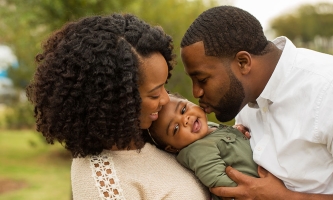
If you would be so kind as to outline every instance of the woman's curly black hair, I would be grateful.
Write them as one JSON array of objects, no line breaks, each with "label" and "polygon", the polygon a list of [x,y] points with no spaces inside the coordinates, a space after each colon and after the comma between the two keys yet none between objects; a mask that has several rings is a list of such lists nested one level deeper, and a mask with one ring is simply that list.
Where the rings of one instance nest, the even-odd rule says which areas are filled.
[{"label": "woman's curly black hair", "polygon": [[137,147],[142,147],[145,142],[139,122],[141,100],[138,88],[141,81],[144,77],[140,72],[140,60],[158,52],[162,54],[168,65],[168,78],[170,78],[174,63],[172,38],[164,32],[160,26],[152,26],[130,14],[120,14],[116,13],[108,16],[94,16],[86,17],[74,22],[69,22],[60,29],[52,34],[43,45],[43,52],[36,56],[37,68],[33,78],[26,90],[28,99],[33,103],[37,127],[37,131],[41,132],[49,143],[60,142],[71,152],[73,157],[84,157],[98,154],[104,149],[109,149],[115,145],[121,149],[129,148],[130,141],[134,141]]},{"label": "woman's curly black hair", "polygon": [[236,7],[230,6],[218,6],[205,11],[193,22],[184,35],[181,42],[181,48],[185,47],[200,41],[203,41],[205,49],[205,53],[207,56],[226,57],[232,57],[240,51],[246,51],[255,55],[262,55],[266,53],[266,47],[269,43],[265,36],[260,22],[252,15],[246,11]]}]

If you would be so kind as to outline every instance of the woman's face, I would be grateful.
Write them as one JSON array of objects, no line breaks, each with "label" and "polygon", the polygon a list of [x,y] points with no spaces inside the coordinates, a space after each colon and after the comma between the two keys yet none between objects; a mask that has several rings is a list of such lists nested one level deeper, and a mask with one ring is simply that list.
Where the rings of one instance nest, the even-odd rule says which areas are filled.
[{"label": "woman's face", "polygon": [[140,129],[147,129],[151,126],[152,122],[158,118],[158,113],[161,109],[163,105],[167,104],[170,101],[169,96],[166,91],[164,86],[167,79],[168,73],[168,67],[166,61],[163,56],[159,53],[153,53],[150,57],[142,58],[142,63],[140,66],[140,70],[141,72],[140,77],[142,80],[140,83],[139,88],[140,96],[142,100],[141,107],[141,112],[139,117],[140,123]]}]

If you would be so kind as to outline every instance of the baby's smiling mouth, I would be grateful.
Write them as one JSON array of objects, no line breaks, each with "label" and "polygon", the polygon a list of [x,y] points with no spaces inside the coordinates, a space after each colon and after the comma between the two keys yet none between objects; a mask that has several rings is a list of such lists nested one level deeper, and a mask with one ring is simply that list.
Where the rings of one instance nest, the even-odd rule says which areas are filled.
[{"label": "baby's smiling mouth", "polygon": [[199,120],[198,119],[194,121],[192,128],[192,132],[196,133],[197,132],[201,129],[201,124]]}]

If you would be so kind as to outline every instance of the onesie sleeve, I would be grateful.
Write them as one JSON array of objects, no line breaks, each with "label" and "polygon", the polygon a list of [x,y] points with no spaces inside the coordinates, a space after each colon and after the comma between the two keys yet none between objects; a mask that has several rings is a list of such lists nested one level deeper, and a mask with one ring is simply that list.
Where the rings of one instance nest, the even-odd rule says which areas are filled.
[{"label": "onesie sleeve", "polygon": [[180,151],[177,157],[178,162],[187,168],[193,170],[195,174],[204,185],[208,187],[227,186],[237,186],[237,184],[229,178],[225,172],[226,164],[222,158],[221,158],[219,150],[217,146],[211,143],[207,142],[203,142],[199,143],[195,142]]}]

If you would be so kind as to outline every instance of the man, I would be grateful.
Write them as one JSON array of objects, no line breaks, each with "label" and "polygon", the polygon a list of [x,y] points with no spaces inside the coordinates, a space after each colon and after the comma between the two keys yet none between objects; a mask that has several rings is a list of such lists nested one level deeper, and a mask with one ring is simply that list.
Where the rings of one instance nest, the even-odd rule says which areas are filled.
[{"label": "man", "polygon": [[208,113],[214,112],[218,120],[223,122],[231,120],[237,115],[236,122],[251,128],[251,147],[254,153],[253,157],[256,163],[263,167],[257,170],[261,178],[253,178],[245,175],[230,167],[226,170],[228,174],[239,186],[234,188],[211,188],[212,192],[219,196],[241,199],[333,199],[333,193],[333,60],[333,56],[305,49],[296,48],[288,38],[280,37],[271,42],[266,39],[259,21],[249,13],[241,9],[230,6],[220,6],[205,11],[194,21],[185,34],[181,43],[181,54],[186,73],[191,77],[193,84],[193,96],[199,99],[200,106]]}]

